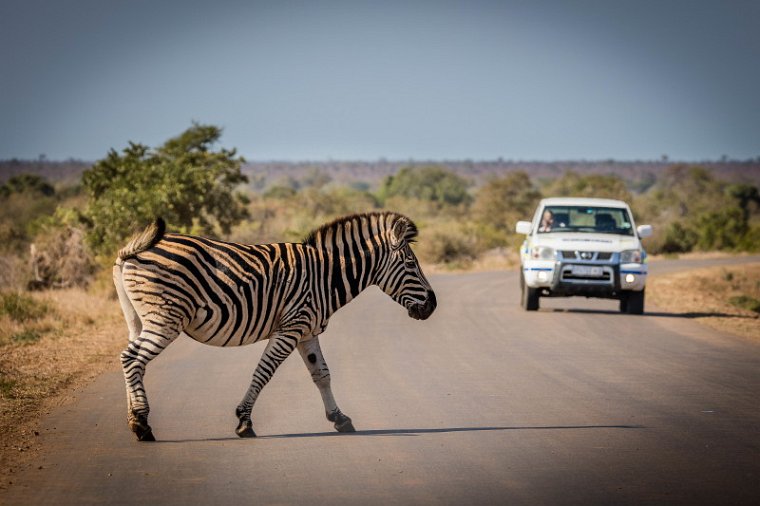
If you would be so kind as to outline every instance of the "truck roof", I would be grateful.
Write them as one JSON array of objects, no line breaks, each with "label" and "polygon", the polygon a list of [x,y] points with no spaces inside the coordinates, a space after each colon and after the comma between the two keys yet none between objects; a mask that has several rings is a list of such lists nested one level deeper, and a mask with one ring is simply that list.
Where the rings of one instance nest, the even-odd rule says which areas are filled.
[{"label": "truck roof", "polygon": [[546,198],[541,200],[540,207],[547,206],[588,206],[611,207],[618,207],[627,208],[628,206],[624,201],[611,199],[591,198],[561,197],[555,197],[551,198]]}]

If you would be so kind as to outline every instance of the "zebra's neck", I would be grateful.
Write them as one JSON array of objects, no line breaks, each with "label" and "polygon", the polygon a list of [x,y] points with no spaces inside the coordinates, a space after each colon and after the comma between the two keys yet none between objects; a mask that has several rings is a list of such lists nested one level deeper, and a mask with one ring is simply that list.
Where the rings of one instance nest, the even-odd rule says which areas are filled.
[{"label": "zebra's neck", "polygon": [[375,284],[378,268],[386,256],[385,250],[380,243],[369,239],[365,241],[346,241],[341,237],[336,238],[331,234],[327,234],[315,244],[317,269],[320,274],[317,289],[321,292],[322,306],[322,316],[326,318],[349,302],[370,285]]}]

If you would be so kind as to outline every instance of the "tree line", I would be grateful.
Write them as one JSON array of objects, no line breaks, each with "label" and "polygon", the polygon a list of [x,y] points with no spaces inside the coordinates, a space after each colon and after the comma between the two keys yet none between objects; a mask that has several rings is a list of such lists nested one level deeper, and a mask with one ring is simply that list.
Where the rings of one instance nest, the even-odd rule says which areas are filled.
[{"label": "tree line", "polygon": [[330,175],[315,169],[296,179],[289,175],[273,182],[254,177],[250,180],[241,170],[245,160],[234,151],[216,147],[223,131],[214,125],[195,124],[156,148],[133,142],[119,151],[113,149],[84,173],[79,184],[55,187],[39,175],[18,174],[0,186],[0,255],[23,257],[34,243],[32,277],[43,286],[81,283],[112,262],[114,253],[134,231],[158,216],[162,216],[173,230],[250,243],[300,240],[310,229],[339,215],[390,208],[413,217],[422,231],[418,251],[422,261],[464,267],[495,247],[515,251],[522,239],[513,232],[516,220],[530,219],[539,199],[550,196],[583,196],[621,199],[630,203],[637,223],[653,223],[656,234],[644,243],[650,253],[672,254],[701,250],[760,251],[760,196],[756,185],[723,181],[703,166],[672,165],[646,181],[628,181],[615,174],[580,174],[569,170],[555,178],[534,179],[526,170],[491,177],[480,185],[442,165],[405,166],[375,185],[355,181],[349,185],[332,182]]}]

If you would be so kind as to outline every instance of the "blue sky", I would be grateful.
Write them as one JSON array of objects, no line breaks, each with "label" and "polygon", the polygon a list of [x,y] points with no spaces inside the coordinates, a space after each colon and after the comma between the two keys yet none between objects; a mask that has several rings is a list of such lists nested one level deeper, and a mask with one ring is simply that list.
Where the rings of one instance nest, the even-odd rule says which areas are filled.
[{"label": "blue sky", "polygon": [[659,159],[663,153],[680,160],[716,159],[724,155],[743,160],[760,154],[760,2],[723,0],[551,1],[286,1],[4,0],[0,5],[0,158],[74,158],[94,160],[133,141],[155,146],[197,121],[224,127],[222,146],[235,147],[249,160],[402,159]]}]

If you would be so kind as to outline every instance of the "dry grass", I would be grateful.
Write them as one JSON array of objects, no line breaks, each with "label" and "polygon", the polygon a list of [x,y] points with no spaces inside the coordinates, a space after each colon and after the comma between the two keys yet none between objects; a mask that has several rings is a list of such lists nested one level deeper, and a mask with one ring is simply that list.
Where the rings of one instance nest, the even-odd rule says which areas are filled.
[{"label": "dry grass", "polygon": [[7,311],[0,315],[0,487],[4,487],[13,481],[14,472],[27,465],[40,446],[36,438],[37,422],[41,415],[55,406],[67,402],[73,389],[90,381],[105,370],[118,367],[118,353],[126,343],[126,329],[117,302],[104,293],[88,293],[80,288],[21,295],[33,301],[31,308],[45,308],[30,318],[13,318]]},{"label": "dry grass", "polygon": [[760,262],[738,266],[714,267],[649,278],[647,291],[648,296],[655,305],[672,312],[693,315],[697,321],[716,329],[752,339],[760,339],[760,314],[750,309],[753,300],[760,302]]}]

